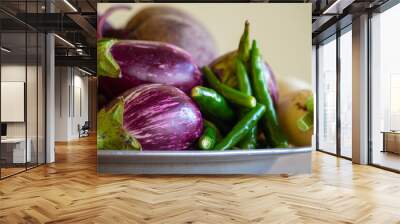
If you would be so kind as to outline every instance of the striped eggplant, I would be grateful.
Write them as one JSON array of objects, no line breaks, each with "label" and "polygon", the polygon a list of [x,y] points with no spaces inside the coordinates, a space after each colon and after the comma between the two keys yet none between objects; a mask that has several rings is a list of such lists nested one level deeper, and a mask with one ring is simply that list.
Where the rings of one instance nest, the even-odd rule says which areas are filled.
[{"label": "striped eggplant", "polygon": [[98,56],[97,70],[99,77],[99,93],[106,97],[108,101],[112,100],[127,90],[138,85],[148,83],[157,83],[171,85],[176,87],[187,93],[195,86],[202,84],[202,77],[201,72],[188,53],[181,49],[175,46],[163,43],[146,41],[103,39],[98,42],[97,56]]},{"label": "striped eggplant", "polygon": [[[199,110],[192,100],[183,92],[176,87],[160,84],[143,84],[126,92],[111,103],[108,107],[103,109],[100,113],[115,113],[115,111],[120,111],[121,116],[103,116],[106,117],[117,117],[118,122],[114,122],[114,127],[107,127],[101,123],[110,123],[109,120],[103,121],[99,119],[100,124],[99,127],[103,127],[106,130],[98,130],[104,136],[99,136],[100,140],[106,143],[110,142],[110,146],[116,139],[105,139],[108,137],[107,132],[111,132],[111,130],[125,130],[123,135],[119,135],[129,140],[131,149],[154,150],[184,150],[189,148],[200,137],[203,127],[203,123],[201,114]],[[107,148],[106,144],[102,144],[100,148]],[[124,144],[119,148],[112,149],[125,149]],[[137,147],[139,142],[141,147]],[[116,128],[115,124],[119,124]]]}]

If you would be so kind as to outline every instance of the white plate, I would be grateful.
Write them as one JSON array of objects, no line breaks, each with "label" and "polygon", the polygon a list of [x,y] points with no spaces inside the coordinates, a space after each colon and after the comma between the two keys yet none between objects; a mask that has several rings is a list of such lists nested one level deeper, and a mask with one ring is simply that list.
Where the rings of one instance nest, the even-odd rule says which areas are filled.
[{"label": "white plate", "polygon": [[112,150],[98,150],[98,172],[103,173],[132,174],[298,174],[311,172],[311,148],[283,148],[279,149],[236,150],[220,151],[134,151]]}]

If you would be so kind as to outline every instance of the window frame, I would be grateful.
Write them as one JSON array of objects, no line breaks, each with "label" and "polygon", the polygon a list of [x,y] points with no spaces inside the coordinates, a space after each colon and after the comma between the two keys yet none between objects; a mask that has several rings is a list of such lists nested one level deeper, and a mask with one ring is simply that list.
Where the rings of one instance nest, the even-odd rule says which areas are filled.
[{"label": "window frame", "polygon": [[373,53],[372,47],[373,37],[372,33],[373,29],[372,24],[372,20],[375,14],[380,14],[400,4],[400,0],[389,0],[377,7],[368,11],[368,29],[367,33],[368,43],[368,67],[367,71],[368,87],[368,109],[367,113],[368,121],[368,148],[367,159],[368,165],[379,168],[385,170],[397,173],[400,173],[400,170],[374,163],[373,160],[373,148],[372,115],[373,117],[372,108],[372,90],[373,92],[372,83],[372,73],[373,69],[372,64]]},{"label": "window frame", "polygon": [[[339,26],[336,31],[336,32],[324,39],[320,41],[316,44],[316,55],[315,53],[316,61],[316,71],[315,75],[316,85],[316,131],[316,139],[315,137],[316,145],[316,150],[327,154],[346,159],[351,161],[352,158],[342,155],[341,150],[341,121],[340,114],[341,110],[340,106],[341,102],[340,92],[341,76],[341,69],[340,62],[341,58],[340,51],[340,37],[346,33],[352,31],[352,23],[350,23],[345,26],[339,29]],[[321,44],[325,44],[331,41],[336,41],[336,102],[336,152],[334,153],[328,151],[320,148],[319,137],[320,126],[319,121],[319,113],[320,115],[319,106],[319,99],[320,89],[319,91],[320,77],[319,71],[320,59],[319,52],[318,50]]]}]

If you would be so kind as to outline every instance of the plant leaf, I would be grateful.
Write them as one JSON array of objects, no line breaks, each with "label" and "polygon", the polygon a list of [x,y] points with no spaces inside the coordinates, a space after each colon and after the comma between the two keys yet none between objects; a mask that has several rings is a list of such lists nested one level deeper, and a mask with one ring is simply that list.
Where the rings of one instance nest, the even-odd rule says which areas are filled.
[{"label": "plant leaf", "polygon": [[98,121],[97,142],[97,146],[99,150],[140,150],[141,146],[139,142],[131,135],[125,130],[123,126],[123,122],[124,102],[122,98],[119,98],[117,102],[110,108],[104,108],[99,112],[97,117]]},{"label": "plant leaf", "polygon": [[97,42],[97,72],[99,76],[105,76],[113,78],[119,78],[120,74],[120,68],[119,66],[113,57],[110,51],[112,45],[116,43],[118,41],[114,39],[102,39]]}]

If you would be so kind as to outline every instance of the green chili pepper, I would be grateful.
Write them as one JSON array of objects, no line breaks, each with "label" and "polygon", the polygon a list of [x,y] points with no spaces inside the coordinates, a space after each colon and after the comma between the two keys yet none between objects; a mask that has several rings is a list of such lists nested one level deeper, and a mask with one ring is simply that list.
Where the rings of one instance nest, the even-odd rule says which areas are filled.
[{"label": "green chili pepper", "polygon": [[246,19],[245,24],[245,28],[240,40],[238,51],[238,56],[243,62],[247,64],[248,61],[250,56],[250,42],[249,27],[249,23]]},{"label": "green chili pepper", "polygon": [[222,150],[231,149],[239,142],[244,138],[253,127],[257,125],[257,123],[261,117],[262,117],[266,110],[265,106],[261,104],[257,104],[255,108],[254,108],[241,119],[232,129],[215,147],[216,150]]},{"label": "green chili pepper", "polygon": [[238,80],[238,84],[239,90],[243,93],[247,95],[252,96],[252,90],[249,78],[246,70],[246,66],[243,63],[238,57],[235,61],[236,71],[237,78]]},{"label": "green chili pepper", "polygon": [[258,129],[256,124],[249,132],[238,144],[239,148],[244,149],[256,149],[258,144],[257,138],[258,136]]},{"label": "green chili pepper", "polygon": [[[239,90],[243,93],[247,94],[248,95],[252,95],[252,90],[249,78],[247,73],[246,68],[242,61],[238,57],[235,62],[236,69],[236,73],[238,81]],[[244,138],[239,144],[239,146],[243,149],[252,149],[256,148],[257,144],[257,125],[252,128],[252,129]],[[250,109],[245,108],[240,108],[240,113],[242,118],[249,110]]]},{"label": "green chili pepper", "polygon": [[219,132],[215,125],[214,126],[211,122],[205,121],[204,122],[204,130],[202,135],[199,139],[198,144],[199,148],[203,150],[212,150],[217,142]]},{"label": "green chili pepper", "polygon": [[235,115],[233,111],[226,101],[223,96],[222,96],[212,89],[200,86],[197,86],[192,89],[191,94],[192,99],[196,102],[200,109],[202,113],[215,119],[220,119],[226,121],[232,121]]},{"label": "green chili pepper", "polygon": [[206,79],[209,85],[219,93],[225,97],[229,102],[242,106],[249,108],[252,108],[256,106],[256,99],[252,96],[247,95],[220,82],[213,72],[212,71],[207,65],[203,69]]},{"label": "green chili pepper", "polygon": [[205,126],[212,128],[216,130],[217,141],[221,140],[222,138],[221,132],[220,131],[216,125],[212,122],[204,119],[203,122]]},{"label": "green chili pepper", "polygon": [[279,123],[271,96],[268,89],[268,85],[265,79],[264,68],[264,62],[259,49],[255,40],[253,40],[251,52],[251,77],[254,90],[255,96],[258,102],[266,106],[266,112],[263,117],[262,122],[263,131],[266,136],[266,138],[272,141],[270,144],[274,147],[288,147],[288,141],[279,124]]}]

